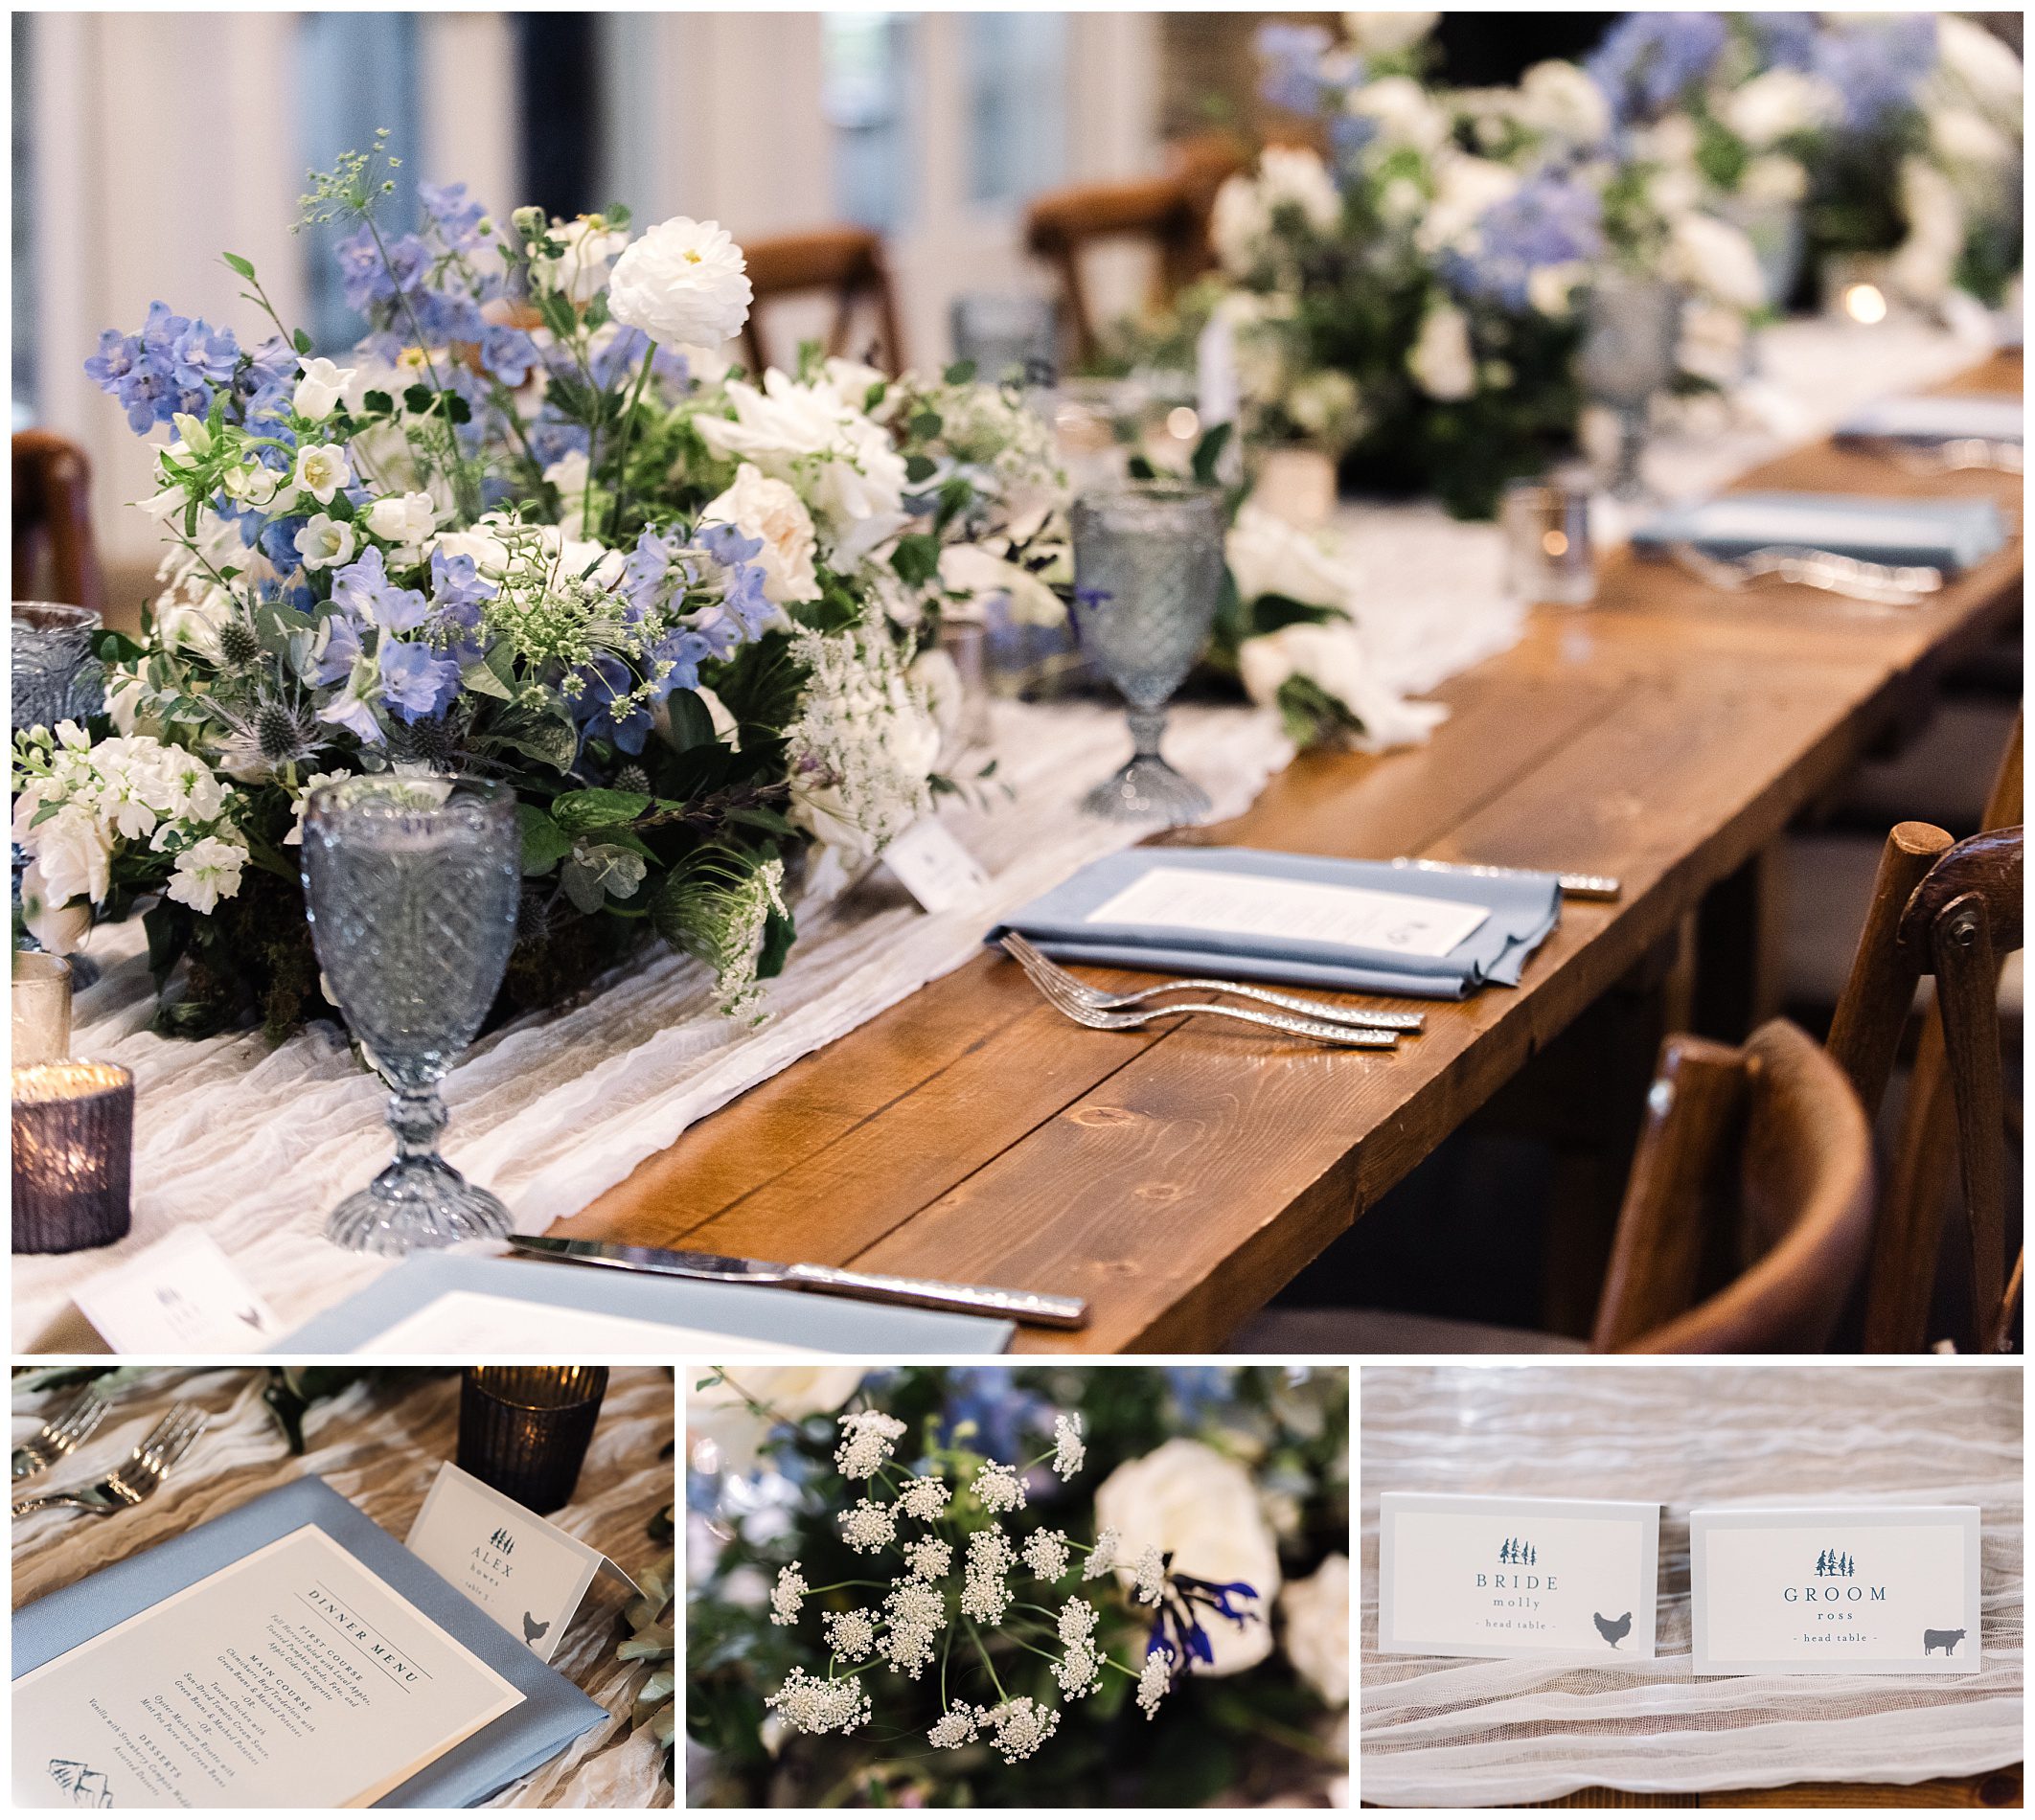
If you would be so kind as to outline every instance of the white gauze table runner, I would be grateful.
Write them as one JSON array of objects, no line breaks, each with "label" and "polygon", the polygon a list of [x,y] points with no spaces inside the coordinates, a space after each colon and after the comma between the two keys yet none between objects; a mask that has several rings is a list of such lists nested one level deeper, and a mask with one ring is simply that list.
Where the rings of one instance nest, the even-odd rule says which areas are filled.
[{"label": "white gauze table runner", "polygon": [[[306,1415],[306,1454],[290,1456],[281,1425],[263,1401],[264,1370],[166,1371],[123,1392],[94,1438],[46,1478],[52,1487],[83,1483],[117,1465],[176,1400],[196,1401],[212,1413],[210,1426],[157,1495],[133,1510],[103,1520],[55,1511],[14,1519],[12,1544],[14,1609],[308,1474],[319,1475],[397,1538],[404,1540],[442,1463],[456,1456],[460,1379],[452,1373],[415,1385],[356,1383]],[[550,1762],[496,1794],[488,1807],[669,1808],[661,1753],[647,1726],[629,1731],[634,1705],[654,1665],[618,1662],[614,1650],[628,1633],[622,1615],[627,1591],[606,1575],[596,1580],[551,1666],[610,1715]],[[651,1521],[674,1497],[675,1397],[673,1381],[662,1369],[615,1367],[573,1501],[548,1519],[638,1576],[663,1552],[648,1534]],[[66,1389],[15,1399],[12,1441],[17,1445],[76,1394]]]},{"label": "white gauze table runner", "polygon": [[[701,1117],[969,960],[994,921],[1144,831],[1085,818],[1074,806],[1129,750],[1122,715],[1091,702],[995,708],[997,796],[987,809],[948,809],[950,824],[994,876],[982,904],[927,917],[880,882],[802,924],[800,938],[760,1028],[731,1024],[713,1010],[698,967],[664,953],[640,963],[586,1003],[506,1027],[475,1046],[448,1081],[447,1159],[509,1201],[521,1230],[536,1231],[585,1205]],[[133,1234],[112,1249],[13,1261],[16,1350],[89,1344],[66,1305],[82,1283],[179,1228],[198,1226],[213,1236],[290,1329],[356,1289],[386,1264],[337,1251],[320,1236],[326,1214],[390,1158],[379,1086],[357,1068],[337,1025],[317,1025],[272,1050],[254,1033],[172,1042],[149,1031],[154,1004],[138,921],[96,931],[89,950],[107,976],[76,999],[73,1054],[126,1064],[137,1078]],[[1360,579],[1363,640],[1379,684],[1399,697],[1422,694],[1518,640],[1524,612],[1503,595],[1501,535],[1495,526],[1457,523],[1432,505],[1345,506],[1331,535]],[[1663,434],[1650,452],[1649,470],[1675,491],[1711,489],[1792,444],[1820,435],[1855,401],[1938,379],[1977,358],[1972,343],[1921,328],[1867,332],[1804,323],[1772,330],[1757,412]],[[1166,750],[1213,795],[1219,819],[1241,813],[1292,752],[1269,712],[1196,706],[1176,711]]]},{"label": "white gauze table runner", "polygon": [[[1362,1472],[1360,1794],[1367,1803],[1443,1808],[1546,1801],[1595,1786],[1656,1793],[1779,1786],[1808,1781],[1901,1783],[1978,1773],[2020,1761],[2023,1750],[2023,1417],[2020,1369],[1937,1366],[1366,1367],[1361,1376]],[[1981,1508],[1982,1672],[1973,1676],[1765,1675],[1692,1678],[1688,1512],[1696,1505],[1962,1503]],[[1388,1490],[1661,1501],[1658,1658],[1614,1666],[1384,1655],[1378,1653],[1378,1494]]]}]

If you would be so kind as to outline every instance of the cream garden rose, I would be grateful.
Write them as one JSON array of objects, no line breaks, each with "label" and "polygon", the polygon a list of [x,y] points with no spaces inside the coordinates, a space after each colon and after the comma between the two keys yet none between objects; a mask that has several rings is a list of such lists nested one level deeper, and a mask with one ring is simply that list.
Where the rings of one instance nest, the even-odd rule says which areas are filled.
[{"label": "cream garden rose", "polygon": [[616,260],[608,288],[608,309],[613,321],[637,329],[663,347],[696,345],[712,348],[739,332],[747,319],[753,294],[742,250],[717,222],[678,216],[652,227]]},{"label": "cream garden rose", "polygon": [[[724,1380],[689,1391],[686,1402],[688,1445],[697,1451],[703,1442],[714,1448],[720,1469],[744,1474],[756,1467],[760,1448],[774,1423],[771,1417],[759,1415],[750,1407],[750,1397],[788,1422],[836,1411],[846,1403],[859,1386],[864,1370],[858,1365],[733,1368],[734,1385]],[[706,1376],[705,1371],[695,1371],[695,1379]]]},{"label": "cream garden rose", "polygon": [[731,523],[745,535],[762,539],[764,547],[756,560],[764,573],[766,597],[780,605],[815,599],[820,588],[814,563],[816,537],[812,518],[791,485],[765,475],[755,465],[745,462],[739,466],[736,481],[701,512],[702,523]]}]

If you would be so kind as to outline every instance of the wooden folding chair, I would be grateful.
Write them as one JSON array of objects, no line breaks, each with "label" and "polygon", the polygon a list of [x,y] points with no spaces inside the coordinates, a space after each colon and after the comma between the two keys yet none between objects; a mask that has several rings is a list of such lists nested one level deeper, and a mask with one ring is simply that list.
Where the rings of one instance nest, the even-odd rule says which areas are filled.
[{"label": "wooden folding chair", "polygon": [[1593,1351],[1637,1353],[1810,1352],[1822,1350],[1858,1275],[1869,1242],[1873,1182],[1869,1127],[1851,1084],[1830,1057],[1794,1024],[1774,1019],[1737,1048],[1688,1035],[1666,1040],[1627,1188],[1591,1343]]},{"label": "wooden folding chair", "polygon": [[857,307],[867,305],[875,315],[885,371],[902,372],[904,364],[896,301],[881,237],[869,229],[839,227],[748,241],[743,250],[755,299],[743,337],[751,374],[760,376],[768,364],[759,320],[767,304],[796,296],[832,291],[836,307],[825,346],[829,355],[865,352],[850,348],[848,338]]},{"label": "wooden folding chair", "polygon": [[92,533],[89,492],[90,466],[82,450],[63,437],[45,430],[22,430],[12,437],[12,583],[14,600],[50,600],[103,611],[103,578]]}]

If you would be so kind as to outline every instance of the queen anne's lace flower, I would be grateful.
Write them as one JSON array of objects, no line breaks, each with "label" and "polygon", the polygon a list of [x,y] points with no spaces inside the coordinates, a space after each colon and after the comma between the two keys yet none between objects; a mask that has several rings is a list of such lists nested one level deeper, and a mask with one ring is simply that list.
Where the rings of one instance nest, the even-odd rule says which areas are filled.
[{"label": "queen anne's lace flower", "polygon": [[1155,1717],[1161,1700],[1170,1688],[1171,1676],[1169,1660],[1163,1652],[1155,1651],[1147,1656],[1139,1677],[1136,1693],[1136,1702],[1150,1719]]},{"label": "queen anne's lace flower", "polygon": [[817,1734],[831,1731],[849,1732],[869,1720],[872,1701],[854,1679],[824,1679],[793,1667],[779,1690],[766,1696],[766,1704],[776,1708],[784,1720],[795,1730]]},{"label": "queen anne's lace flower", "polygon": [[934,1477],[915,1477],[906,1481],[898,1498],[896,1508],[903,1515],[923,1521],[934,1521],[944,1513],[950,1497],[950,1490],[944,1481]]},{"label": "queen anne's lace flower", "polygon": [[1062,1414],[1056,1419],[1055,1429],[1056,1449],[1052,1469],[1063,1480],[1070,1479],[1083,1468],[1086,1448],[1081,1437],[1081,1423],[1078,1414]]},{"label": "queen anne's lace flower", "polygon": [[1084,1566],[1083,1577],[1084,1581],[1101,1578],[1111,1571],[1116,1564],[1121,1539],[1119,1532],[1107,1528],[1100,1532]]},{"label": "queen anne's lace flower", "polygon": [[836,1655],[858,1662],[872,1653],[875,1642],[875,1624],[871,1613],[860,1609],[827,1614],[822,1624],[831,1649]]},{"label": "queen anne's lace flower", "polygon": [[802,1562],[794,1561],[789,1565],[781,1568],[770,1597],[772,1610],[771,1621],[774,1625],[787,1626],[795,1623],[800,1614],[803,1599],[810,1588],[802,1574]]},{"label": "queen anne's lace flower", "polygon": [[835,1464],[846,1478],[867,1479],[874,1475],[893,1454],[895,1442],[905,1433],[904,1422],[878,1411],[865,1410],[846,1413],[838,1418],[843,1438],[835,1454]]},{"label": "queen anne's lace flower", "polygon": [[984,1509],[999,1513],[1025,1507],[1026,1497],[1024,1486],[1013,1467],[991,1460],[984,1464],[973,1482],[973,1493]]},{"label": "queen anne's lace flower", "polygon": [[968,1541],[962,1608],[967,1615],[982,1623],[1000,1624],[1013,1595],[1003,1577],[1016,1562],[1016,1556],[1001,1530],[991,1528],[972,1534]]},{"label": "queen anne's lace flower", "polygon": [[1100,1691],[1102,1683],[1101,1661],[1092,1641],[1083,1640],[1068,1646],[1063,1658],[1051,1666],[1052,1674],[1068,1699],[1085,1697]]},{"label": "queen anne's lace flower", "polygon": [[936,1748],[957,1748],[978,1737],[978,1712],[965,1703],[958,1703],[946,1711],[928,1733],[928,1740]]},{"label": "queen anne's lace flower", "polygon": [[952,1559],[952,1546],[941,1537],[928,1536],[903,1545],[903,1553],[908,1573],[914,1578],[928,1581],[940,1579],[950,1570]]},{"label": "queen anne's lace flower", "polygon": [[991,1729],[991,1742],[1011,1764],[1033,1755],[1057,1730],[1059,1711],[1022,1695],[983,1712],[980,1722]]},{"label": "queen anne's lace flower", "polygon": [[1135,1597],[1141,1604],[1157,1604],[1163,1596],[1165,1583],[1165,1562],[1162,1551],[1155,1546],[1146,1548],[1136,1561],[1134,1570],[1136,1575]]},{"label": "queen anne's lace flower", "polygon": [[843,1537],[849,1547],[859,1553],[874,1553],[891,1544],[896,1536],[895,1517],[891,1509],[862,1498],[853,1508],[839,1512],[838,1520]]},{"label": "queen anne's lace flower", "polygon": [[1063,1533],[1052,1530],[1040,1530],[1028,1537],[1023,1549],[1023,1558],[1032,1572],[1041,1580],[1058,1581],[1067,1572],[1071,1553]]},{"label": "queen anne's lace flower", "polygon": [[946,1595],[937,1587],[914,1579],[897,1582],[885,1600],[883,1608],[887,1628],[879,1648],[894,1671],[916,1678],[932,1660],[934,1640],[949,1621]]}]

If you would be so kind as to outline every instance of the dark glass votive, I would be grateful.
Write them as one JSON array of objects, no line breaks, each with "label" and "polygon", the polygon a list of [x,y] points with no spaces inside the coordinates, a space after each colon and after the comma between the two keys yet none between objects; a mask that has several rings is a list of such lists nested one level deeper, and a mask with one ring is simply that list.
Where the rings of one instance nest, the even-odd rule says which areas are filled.
[{"label": "dark glass votive", "polygon": [[570,1502],[592,1434],[609,1376],[606,1367],[469,1366],[464,1372],[457,1465],[538,1515],[549,1514]]},{"label": "dark glass votive", "polygon": [[64,1253],[110,1244],[127,1236],[130,1228],[130,1179],[134,1092],[131,1073],[119,1065],[84,1060],[58,1060],[12,1069],[12,1251],[18,1254]]}]

